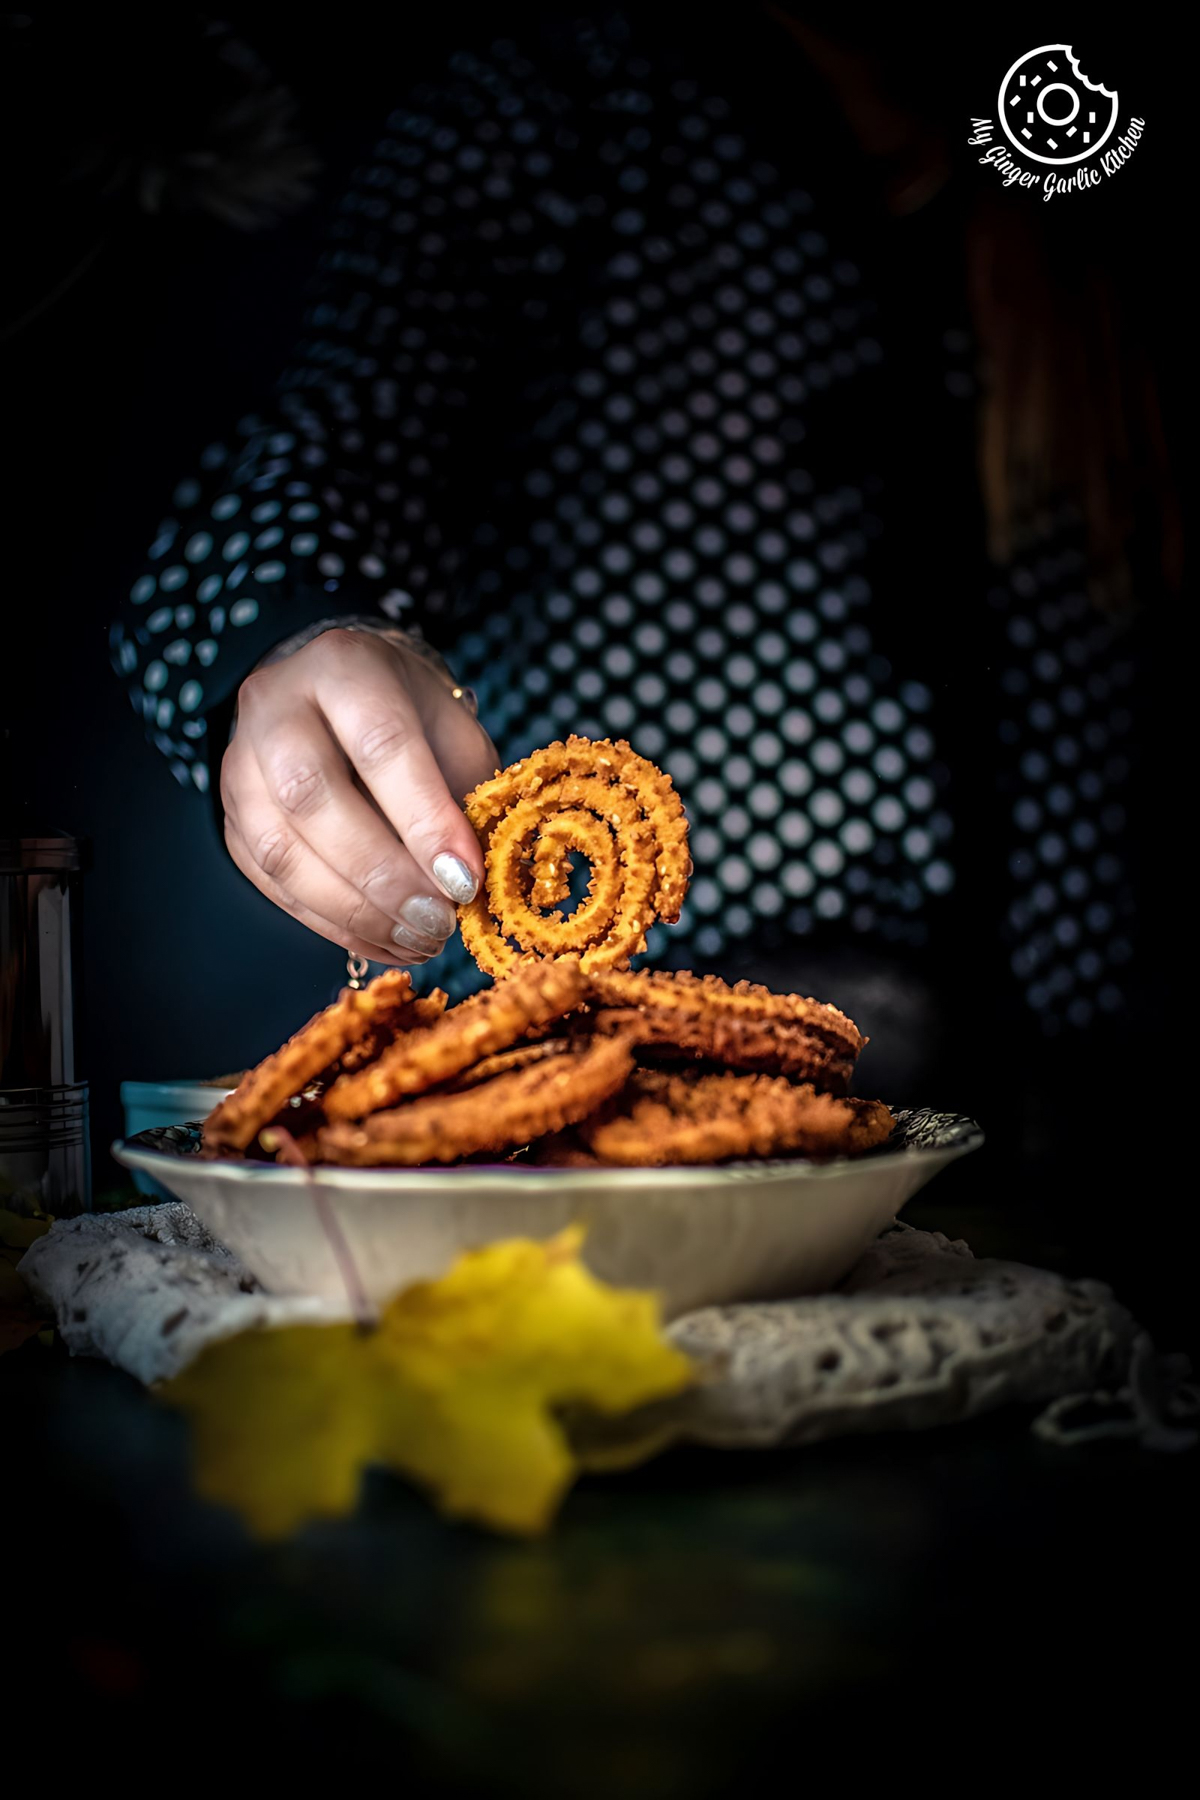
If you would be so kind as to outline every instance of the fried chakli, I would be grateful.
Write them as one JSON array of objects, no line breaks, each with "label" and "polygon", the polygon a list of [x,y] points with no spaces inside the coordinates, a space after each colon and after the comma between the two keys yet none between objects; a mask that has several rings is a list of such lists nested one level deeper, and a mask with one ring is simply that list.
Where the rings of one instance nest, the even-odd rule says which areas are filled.
[{"label": "fried chakli", "polygon": [[412,998],[397,1015],[386,1015],[373,1025],[328,1068],[285,1103],[278,1113],[258,1132],[257,1147],[277,1161],[296,1165],[318,1161],[316,1131],[327,1122],[324,1106],[324,1093],[341,1074],[353,1073],[376,1061],[401,1032],[411,1032],[432,1024],[446,1009],[447,995],[441,990],[434,990],[428,997]]},{"label": "fried chakli", "polygon": [[319,1161],[320,1154],[316,1130],[303,1132],[298,1135],[284,1125],[274,1123],[263,1128],[259,1135],[259,1143],[263,1150],[274,1156],[276,1162],[280,1165],[303,1168],[311,1166]]},{"label": "fried chakli", "polygon": [[342,1074],[354,1073],[377,1060],[394,1039],[399,1031],[415,1031],[433,1024],[445,1011],[449,998],[443,990],[435,989],[427,996],[413,998],[395,1020],[381,1020],[345,1051],[333,1068],[326,1073],[326,1086]]},{"label": "fried chakli", "polygon": [[374,1063],[355,1073],[340,1076],[324,1096],[325,1113],[333,1121],[355,1120],[393,1105],[395,1101],[452,1079],[484,1058],[509,1048],[532,1030],[540,1030],[581,1006],[590,989],[577,957],[566,957],[549,961],[525,960],[492,988],[475,995],[448,1011],[425,1029],[399,1035]]},{"label": "fried chakli", "polygon": [[718,1162],[732,1158],[776,1156],[792,1153],[826,1156],[857,1153],[885,1141],[895,1124],[883,1103],[838,1097],[767,1075],[716,1074],[699,1076],[636,1069],[620,1096],[576,1128],[584,1146],[603,1162],[632,1166]]},{"label": "fried chakli", "polygon": [[497,1076],[519,1070],[558,1056],[569,1054],[574,1046],[574,1041],[567,1037],[555,1037],[517,1046],[484,1058],[477,1063],[465,1069],[445,1085],[456,1092],[476,1086]]},{"label": "fried chakli", "polygon": [[[629,958],[645,948],[647,928],[656,920],[677,921],[691,871],[684,811],[670,779],[622,740],[571,738],[540,750],[479,785],[466,799],[465,809],[485,851],[485,884],[474,900],[459,910],[464,942],[485,973],[500,975],[526,955],[579,954],[585,970],[628,965]],[[569,917],[555,909],[567,897],[572,851],[587,858],[591,871],[588,894]]]},{"label": "fried chakli", "polygon": [[599,970],[593,974],[593,987],[601,1006],[594,1023],[599,1032],[632,1033],[637,1043],[663,1055],[719,1063],[733,1069],[787,1075],[834,1094],[846,1092],[858,1055],[867,1041],[850,1019],[833,1007],[796,995],[781,995],[747,981],[731,986],[716,977],[667,972]]},{"label": "fried chakli", "polygon": [[[365,1167],[500,1159],[559,1168],[700,1163],[757,1156],[850,1154],[884,1141],[894,1121],[881,1103],[844,1098],[865,1038],[837,1008],[747,983],[627,968],[654,920],[676,921],[691,872],[684,812],[669,778],[622,742],[571,737],[514,764],[468,795],[467,813],[483,847],[486,878],[482,892],[460,912],[464,941],[496,985],[451,1009],[440,992],[415,1000],[407,973],[392,971],[361,992],[349,991],[244,1079],[205,1124],[207,1154],[243,1152],[256,1138],[264,1153],[297,1167],[328,1163]],[[589,890],[568,916],[561,909],[578,890],[571,880],[578,857],[589,866]]]},{"label": "fried chakli", "polygon": [[607,1166],[582,1143],[576,1128],[568,1127],[561,1131],[549,1134],[533,1143],[522,1160],[539,1167],[576,1168],[599,1168]]},{"label": "fried chakli", "polygon": [[244,1076],[233,1093],[224,1098],[203,1123],[202,1138],[206,1149],[245,1151],[262,1128],[294,1097],[333,1065],[372,1030],[394,1028],[412,1001],[412,979],[406,971],[389,969],[361,990],[345,988],[334,1003],[319,1013],[281,1047]]},{"label": "fried chakli", "polygon": [[633,1047],[619,1037],[571,1041],[567,1051],[494,1076],[460,1093],[425,1094],[398,1108],[369,1116],[360,1126],[333,1124],[318,1133],[319,1152],[326,1162],[358,1166],[446,1163],[486,1151],[503,1152],[576,1123],[619,1091],[633,1070]]}]

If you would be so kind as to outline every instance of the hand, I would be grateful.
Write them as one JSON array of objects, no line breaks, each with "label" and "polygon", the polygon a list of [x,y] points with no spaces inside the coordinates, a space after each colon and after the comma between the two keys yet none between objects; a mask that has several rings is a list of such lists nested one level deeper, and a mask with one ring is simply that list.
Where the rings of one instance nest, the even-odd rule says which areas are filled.
[{"label": "hand", "polygon": [[333,627],[287,657],[254,670],[239,690],[236,730],[223,759],[221,783],[226,843],[234,862],[257,887],[286,912],[354,955],[393,964],[421,964],[439,953],[457,921],[454,904],[471,899],[484,875],[480,847],[460,808],[462,796],[499,766],[494,746],[447,678],[419,655],[370,632]]}]

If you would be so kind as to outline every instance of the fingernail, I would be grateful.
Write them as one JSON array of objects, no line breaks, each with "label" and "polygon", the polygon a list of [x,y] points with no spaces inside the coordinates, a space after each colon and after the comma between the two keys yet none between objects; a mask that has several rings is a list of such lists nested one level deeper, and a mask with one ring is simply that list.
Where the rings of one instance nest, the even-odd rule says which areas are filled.
[{"label": "fingernail", "polygon": [[448,937],[455,927],[456,917],[453,907],[445,900],[434,896],[419,895],[406,900],[399,910],[400,919],[432,939],[441,941]]},{"label": "fingernail", "polygon": [[434,859],[432,867],[435,878],[451,899],[460,904],[468,902],[476,895],[479,881],[463,860],[451,853],[441,853]]},{"label": "fingernail", "polygon": [[438,952],[442,946],[440,942],[432,942],[429,936],[403,924],[396,924],[391,932],[392,940],[402,949],[424,959]]}]

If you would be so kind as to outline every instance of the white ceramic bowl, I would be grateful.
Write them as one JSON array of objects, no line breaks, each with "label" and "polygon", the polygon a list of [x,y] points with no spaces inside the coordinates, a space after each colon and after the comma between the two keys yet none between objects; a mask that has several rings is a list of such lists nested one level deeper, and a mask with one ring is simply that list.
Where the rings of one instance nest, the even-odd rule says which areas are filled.
[{"label": "white ceramic bowl", "polygon": [[922,1110],[900,1113],[890,1142],[859,1157],[654,1169],[542,1169],[517,1165],[381,1170],[318,1168],[311,1171],[245,1161],[215,1161],[198,1158],[198,1129],[191,1126],[151,1130],[113,1146],[113,1155],[130,1169],[148,1174],[185,1203],[272,1293],[311,1294],[373,1307],[414,1280],[437,1277],[462,1250],[516,1235],[543,1239],[576,1220],[586,1226],[585,1259],[597,1276],[615,1284],[658,1290],[668,1319],[702,1305],[818,1292],[833,1286],[912,1195],[946,1164],[982,1143],[982,1132],[970,1119]]}]

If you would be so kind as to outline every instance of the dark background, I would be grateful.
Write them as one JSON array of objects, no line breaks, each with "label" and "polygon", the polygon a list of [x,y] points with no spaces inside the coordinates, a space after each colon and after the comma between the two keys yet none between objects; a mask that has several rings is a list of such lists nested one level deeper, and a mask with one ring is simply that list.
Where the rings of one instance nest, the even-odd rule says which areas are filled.
[{"label": "dark background", "polygon": [[[1115,1740],[1140,1745],[1146,1766],[1184,1715],[1182,1627],[1190,1504],[1171,1458],[1049,1450],[1011,1416],[923,1439],[862,1441],[761,1458],[675,1455],[617,1484],[585,1483],[552,1541],[515,1547],[447,1528],[399,1484],[372,1480],[356,1527],[322,1527],[265,1556],[189,1493],[183,1427],[109,1369],[54,1360],[34,1344],[6,1362],[4,1415],[11,1442],[38,1446],[8,1482],[9,1658],[30,1681],[11,1728],[35,1733],[49,1765],[72,1750],[94,1769],[118,1746],[123,1767],[235,1776],[254,1767],[376,1777],[403,1738],[413,1759],[393,1773],[412,1782],[451,1744],[449,1791],[473,1793],[506,1768],[529,1794],[727,1792],[780,1756],[800,1776],[832,1741],[846,1759],[976,1781],[979,1755],[1050,1743],[1080,1772]],[[204,445],[265,400],[298,328],[304,283],[343,182],[401,92],[454,45],[496,35],[520,9],[432,8],[423,20],[347,3],[319,12],[238,7],[225,14],[299,98],[299,127],[324,162],[313,204],[270,231],[243,235],[200,214],[152,219],[86,205],[57,176],[85,121],[108,114],[152,134],[186,97],[130,12],[110,9],[87,27],[57,14],[34,80],[6,62],[5,322],[34,316],[1,345],[7,446],[2,732],[6,806],[27,824],[54,824],[87,837],[80,1072],[93,1081],[97,1187],[119,1179],[103,1148],[119,1129],[118,1081],[216,1073],[262,1052],[325,1000],[340,974],[338,954],[260,899],[226,860],[207,804],[177,787],[108,666],[107,627],[179,480]],[[1183,651],[1176,603],[1147,574],[1133,636],[1140,673],[1138,803],[1128,829],[1142,912],[1131,1010],[1107,1026],[1044,1041],[996,987],[1001,948],[963,913],[937,955],[970,1029],[939,1051],[929,1100],[976,1114],[989,1147],[944,1175],[906,1216],[996,1252],[1108,1279],[1166,1349],[1194,1341],[1194,1303],[1175,1159],[1187,1113],[1164,994],[1179,964],[1183,777],[1175,728]],[[837,25],[914,63],[962,163],[956,181],[994,179],[963,148],[969,114],[989,110],[1000,71],[1050,34],[1076,43],[1149,126],[1132,163],[1097,193],[1054,202],[1067,242],[1084,254],[1097,236],[1134,271],[1177,442],[1192,370],[1179,251],[1192,201],[1180,48],[1165,10],[1006,9],[938,23],[841,8]],[[978,625],[916,557],[949,529],[944,443],[923,442],[917,419],[894,555],[901,624],[963,647],[961,679],[943,684],[943,709],[970,720]],[[931,218],[878,272],[895,331],[920,324],[924,295],[956,271],[956,243]],[[783,1646],[779,1660],[743,1676],[703,1664],[731,1620]],[[960,791],[979,785],[974,891],[986,878],[988,779],[966,737],[948,747]],[[676,1687],[645,1675],[661,1641],[695,1659]],[[970,459],[958,463],[954,504],[974,505]],[[950,1761],[965,1728],[973,1761]]]}]

